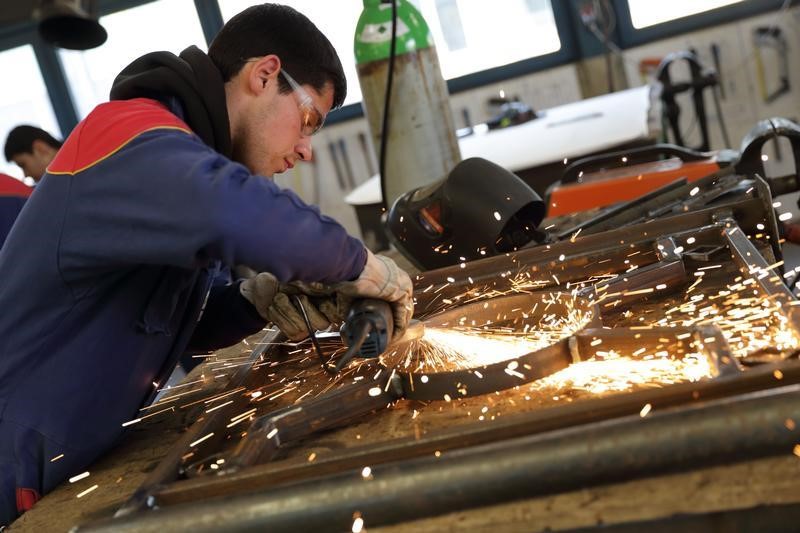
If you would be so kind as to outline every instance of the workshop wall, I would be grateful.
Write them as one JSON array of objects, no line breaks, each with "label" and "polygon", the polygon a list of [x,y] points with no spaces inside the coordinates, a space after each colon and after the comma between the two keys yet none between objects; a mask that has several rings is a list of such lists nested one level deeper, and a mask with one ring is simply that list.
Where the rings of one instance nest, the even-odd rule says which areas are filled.
[{"label": "workshop wall", "polygon": [[[345,196],[371,176],[377,174],[378,162],[370,138],[367,122],[363,117],[326,126],[313,140],[314,162],[310,165],[298,165],[291,171],[276,177],[276,182],[285,187],[292,187],[304,200],[318,204],[322,212],[336,219],[356,235],[361,235],[354,209],[345,202]],[[565,65],[526,76],[486,85],[479,88],[451,95],[450,100],[455,126],[459,128],[467,126],[464,116],[465,109],[473,124],[485,122],[492,114],[486,101],[504,91],[507,96],[516,96],[537,110],[581,100],[581,93],[575,68],[571,65]]]},{"label": "workshop wall", "polygon": [[[725,146],[721,133],[718,115],[709,91],[705,91],[704,100],[707,114],[712,149],[739,148],[742,138],[759,120],[774,117],[784,117],[797,121],[800,116],[800,71],[792,67],[800,62],[800,7],[794,7],[779,16],[774,12],[654,42],[624,51],[623,55],[628,82],[632,86],[640,85],[650,78],[641,74],[640,63],[647,59],[659,59],[674,51],[695,49],[702,63],[707,67],[714,68],[712,46],[716,44],[719,50],[719,73],[722,87],[720,106],[732,146]],[[763,47],[759,50],[754,44],[754,29],[777,24],[788,47],[786,60],[789,67],[789,90],[766,103],[761,90],[757,53],[763,66],[763,78],[768,93],[779,87],[779,57],[774,48]],[[681,129],[690,145],[697,145],[700,141],[699,128],[693,122],[694,115],[690,93],[683,93],[676,98],[682,110]],[[779,155],[772,145],[766,149],[768,171],[778,172],[791,171],[789,146],[781,142]],[[683,63],[673,66],[673,81],[689,80],[688,67]]]},{"label": "workshop wall", "polygon": [[[623,60],[628,87],[640,86],[651,79],[640,65],[643,60],[661,58],[671,52],[694,48],[704,65],[713,68],[712,44],[719,48],[719,65],[722,88],[720,105],[731,146],[727,146],[721,133],[719,117],[709,90],[704,96],[712,149],[738,148],[744,135],[761,119],[779,116],[797,121],[800,117],[800,70],[792,67],[800,62],[800,7],[796,6],[778,16],[773,12],[656,41],[623,51]],[[314,165],[300,165],[286,175],[277,177],[278,184],[294,188],[304,199],[319,204],[323,212],[337,219],[356,235],[360,234],[354,209],[344,201],[347,194],[377,172],[377,164],[365,119],[360,118],[327,126],[314,140]],[[451,95],[451,107],[456,127],[467,126],[464,109],[474,125],[490,118],[490,110],[486,102],[502,90],[509,96],[517,95],[525,102],[538,110],[580,100],[582,95],[575,64],[558,67]],[[767,94],[779,87],[780,60],[775,48],[756,48],[753,35],[756,28],[779,25],[787,44],[789,89],[768,102],[763,97],[756,54],[760,53],[764,81]],[[789,173],[793,167],[788,145],[781,141],[777,153],[774,145],[765,147],[767,173],[771,175]],[[689,145],[699,144],[700,138],[689,93],[683,93],[676,98],[682,110],[681,129]],[[689,79],[688,67],[677,63],[672,70],[673,81]]]}]

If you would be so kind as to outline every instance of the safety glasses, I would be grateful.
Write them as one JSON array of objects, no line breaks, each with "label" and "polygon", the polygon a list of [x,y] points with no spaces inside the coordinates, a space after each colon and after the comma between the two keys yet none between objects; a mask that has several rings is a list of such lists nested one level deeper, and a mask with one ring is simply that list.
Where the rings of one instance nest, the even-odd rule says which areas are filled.
[{"label": "safety glasses", "polygon": [[313,135],[324,125],[325,116],[314,106],[312,98],[308,92],[283,69],[280,72],[292,88],[294,93],[297,97],[298,106],[301,113],[302,129],[302,135],[307,136]]}]

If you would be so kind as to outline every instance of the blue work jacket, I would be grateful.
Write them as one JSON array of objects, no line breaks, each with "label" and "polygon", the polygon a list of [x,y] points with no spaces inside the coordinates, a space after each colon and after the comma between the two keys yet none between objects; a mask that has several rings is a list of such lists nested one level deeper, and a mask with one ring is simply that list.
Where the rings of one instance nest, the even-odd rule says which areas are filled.
[{"label": "blue work jacket", "polygon": [[[17,475],[17,486],[46,492],[66,477],[78,473],[119,438],[125,422],[137,418],[141,406],[170,372],[181,354],[229,345],[265,326],[251,304],[240,296],[237,284],[213,283],[227,265],[245,264],[256,270],[273,272],[280,280],[338,281],[354,279],[364,267],[367,254],[361,242],[347,234],[343,227],[265,177],[253,175],[243,166],[215,152],[190,131],[175,109],[151,99],[140,98],[101,104],[70,135],[18,219],[0,255],[0,423],[19,428],[16,435],[0,434],[0,451],[27,446],[19,436],[28,431],[47,441],[47,452],[35,452]],[[64,458],[52,463],[41,453],[54,454],[63,449]]]}]

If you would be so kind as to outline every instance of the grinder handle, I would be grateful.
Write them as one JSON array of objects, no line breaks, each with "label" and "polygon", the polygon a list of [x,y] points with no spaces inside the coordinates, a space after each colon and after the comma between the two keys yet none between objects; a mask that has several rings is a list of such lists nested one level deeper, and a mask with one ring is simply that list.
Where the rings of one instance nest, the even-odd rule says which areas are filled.
[{"label": "grinder handle", "polygon": [[[357,355],[366,358],[374,358],[382,354],[391,342],[394,327],[392,310],[389,303],[383,300],[368,298],[355,300],[352,304],[342,328],[342,338],[349,347],[358,342],[362,342]],[[367,329],[366,338],[361,339]]]}]

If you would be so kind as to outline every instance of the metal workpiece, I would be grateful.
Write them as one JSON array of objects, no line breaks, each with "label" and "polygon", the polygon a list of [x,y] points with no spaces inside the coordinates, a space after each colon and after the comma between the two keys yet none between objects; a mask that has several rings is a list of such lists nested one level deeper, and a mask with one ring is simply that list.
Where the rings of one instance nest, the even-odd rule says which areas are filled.
[{"label": "metal workpiece", "polygon": [[225,470],[233,471],[237,469],[272,460],[282,444],[294,442],[318,432],[351,422],[371,412],[385,407],[402,396],[402,390],[395,373],[385,368],[379,371],[380,376],[346,385],[323,396],[256,418],[250,425],[245,436],[239,444],[229,460]]},{"label": "metal workpiece", "polygon": [[442,299],[455,297],[478,286],[484,291],[496,290],[501,292],[511,290],[522,273],[531,281],[541,282],[542,288],[585,279],[595,275],[626,270],[630,265],[624,262],[634,253],[648,254],[652,259],[642,264],[648,264],[658,260],[653,251],[654,243],[661,237],[697,231],[716,226],[720,212],[732,215],[743,230],[754,234],[759,231],[756,224],[763,224],[765,219],[763,202],[757,198],[746,198],[717,206],[664,217],[591,235],[577,234],[575,238],[544,245],[521,249],[515,252],[422,273],[415,277],[415,294],[418,312],[423,315],[436,309]]},{"label": "metal workpiece", "polygon": [[800,338],[800,312],[797,307],[800,303],[784,283],[778,267],[782,265],[782,260],[770,265],[764,258],[759,251],[747,237],[733,219],[726,219],[723,234],[731,253],[732,258],[744,276],[755,280],[755,284],[763,295],[775,302],[781,313],[785,316],[796,335]]},{"label": "metal workpiece", "polygon": [[596,283],[593,287],[598,302],[609,301],[614,301],[616,305],[633,301],[645,297],[657,294],[666,294],[676,290],[686,284],[688,278],[683,261],[679,259],[679,254],[673,254],[670,258],[621,274],[617,277],[604,282]]},{"label": "metal workpiece", "polygon": [[[320,371],[316,357],[302,346],[274,346],[252,357],[249,380],[230,386],[232,404],[211,407],[120,513],[140,512],[89,526],[88,531],[213,530],[349,530],[358,516],[367,528],[625,479],[772,454],[791,453],[796,440],[793,417],[800,406],[800,369],[794,337],[800,339],[795,297],[782,281],[780,260],[771,258],[779,241],[768,183],[756,177],[743,178],[727,171],[691,185],[682,183],[571,232],[562,227],[563,240],[420,274],[415,281],[416,315],[426,328],[424,336],[393,345],[377,360],[351,365],[336,379]],[[450,357],[439,333],[462,335],[464,358]],[[595,371],[611,377],[599,388],[580,384],[599,380]],[[341,342],[329,339],[325,348],[341,354]],[[629,379],[637,364],[648,370]],[[499,344],[478,344],[477,338]]]},{"label": "metal workpiece", "polygon": [[796,416],[800,405],[800,384],[725,399],[702,402],[691,406],[639,414],[538,435],[526,436],[373,467],[367,477],[360,471],[351,471],[241,496],[209,500],[200,505],[180,504],[133,517],[125,522],[106,521],[77,531],[156,532],[167,530],[218,531],[223,524],[226,531],[348,530],[355,516],[362,517],[366,527],[384,525],[567,490],[689,468],[775,454],[791,453],[797,437],[785,424]]},{"label": "metal workpiece", "polygon": [[[151,495],[156,489],[176,480],[180,477],[184,461],[183,457],[188,451],[194,449],[194,443],[201,439],[208,445],[208,439],[203,439],[207,434],[214,433],[213,428],[224,425],[231,410],[238,408],[244,400],[240,395],[225,409],[219,409],[202,417],[193,424],[189,428],[172,448],[167,456],[159,462],[157,466],[123,506],[117,510],[114,517],[122,517],[150,507]],[[279,338],[282,334],[277,330],[269,330],[264,336],[261,342],[251,353],[246,364],[240,366],[230,378],[228,388],[234,390],[240,387],[251,374],[252,365],[262,358],[267,351]],[[213,441],[218,441],[225,436],[218,432],[210,438],[216,437]]]},{"label": "metal workpiece", "polygon": [[518,437],[552,432],[575,426],[641,413],[644,406],[650,405],[652,412],[658,412],[669,408],[800,383],[800,363],[792,361],[760,366],[738,376],[725,375],[718,378],[610,396],[593,400],[589,409],[585,403],[566,404],[548,409],[508,415],[489,422],[476,423],[435,431],[426,435],[409,437],[343,450],[333,451],[312,463],[262,464],[238,472],[163,486],[152,495],[155,505],[168,506],[179,503],[200,502],[208,498],[243,495],[267,488],[352,470],[434,454]]},{"label": "metal workpiece", "polygon": [[[762,206],[762,210],[766,219],[765,223],[765,229],[763,232],[770,245],[774,260],[777,262],[782,261],[783,257],[782,250],[780,244],[780,236],[777,217],[773,201],[773,196],[771,188],[767,181],[757,174],[755,174],[753,179],[755,188],[758,193],[758,198],[761,202]],[[783,274],[782,264],[778,271]],[[742,226],[742,229],[747,230],[748,228]],[[742,222],[738,222],[740,226]]]},{"label": "metal workpiece", "polygon": [[695,328],[693,335],[694,346],[698,347],[705,354],[713,368],[715,376],[734,376],[739,374],[743,369],[741,365],[731,351],[727,341],[720,329],[712,325],[702,325]]},{"label": "metal workpiece", "polygon": [[[517,357],[510,357],[495,363],[466,369],[446,371],[421,371],[397,369],[403,391],[403,398],[417,400],[448,400],[505,390],[552,374],[565,368],[575,361],[569,346],[569,340],[566,336],[553,344],[533,352]],[[480,331],[484,326],[519,331],[524,331],[548,328],[547,317],[569,317],[569,326],[579,329],[584,327],[601,325],[599,308],[592,300],[577,294],[540,291],[529,294],[523,293],[465,304],[432,316],[426,320],[426,328],[467,328],[471,331]]]}]

